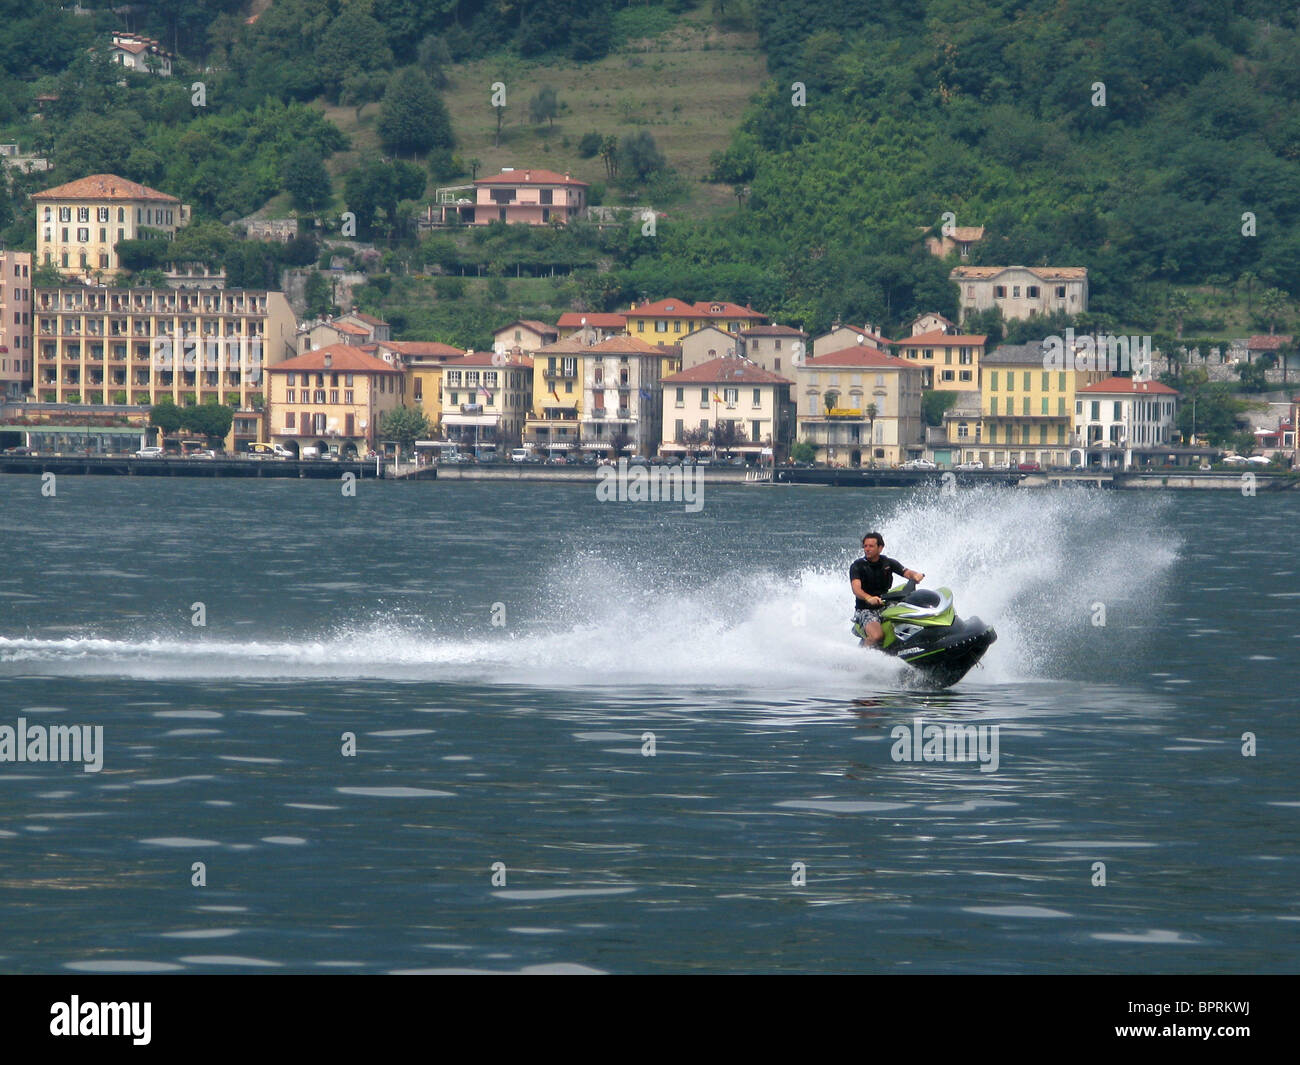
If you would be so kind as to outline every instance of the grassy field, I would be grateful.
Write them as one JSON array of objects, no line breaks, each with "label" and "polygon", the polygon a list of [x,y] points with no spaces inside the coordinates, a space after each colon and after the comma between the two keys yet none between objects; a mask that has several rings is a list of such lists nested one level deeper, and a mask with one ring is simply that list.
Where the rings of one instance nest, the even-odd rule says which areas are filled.
[{"label": "grassy field", "polygon": [[[671,166],[686,180],[688,200],[675,209],[696,216],[735,204],[730,188],[699,182],[709,169],[709,155],[726,147],[752,96],[767,75],[755,33],[722,32],[711,23],[706,4],[678,18],[670,29],[651,37],[630,40],[601,61],[580,64],[553,57],[543,63],[506,55],[453,66],[444,96],[458,141],[455,154],[466,163],[479,159],[479,177],[498,173],[503,166],[570,172],[574,177],[594,184],[607,182],[601,158],[582,158],[576,149],[581,136],[591,131],[620,137],[642,128],[651,133]],[[380,149],[374,127],[379,105],[369,104],[358,115],[354,108],[324,106],[326,116],[352,138],[352,151],[335,154],[328,166],[335,179]],[[543,85],[555,88],[561,111],[552,128],[532,125],[528,118],[528,101]],[[499,147],[496,142],[496,114],[491,105],[492,84],[504,82],[507,102]],[[445,184],[469,182],[470,173]]]}]

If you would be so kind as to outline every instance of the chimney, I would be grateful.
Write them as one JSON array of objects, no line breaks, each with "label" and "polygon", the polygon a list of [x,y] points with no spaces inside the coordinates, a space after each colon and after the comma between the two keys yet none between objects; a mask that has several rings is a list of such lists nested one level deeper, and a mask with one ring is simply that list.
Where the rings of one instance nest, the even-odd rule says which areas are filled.
[{"label": "chimney", "polygon": [[324,364],[324,368],[330,369],[332,365],[332,355],[329,353],[325,353],[323,358]]},{"label": "chimney", "polygon": [[526,170],[524,179],[526,183],[531,181],[531,170]]}]

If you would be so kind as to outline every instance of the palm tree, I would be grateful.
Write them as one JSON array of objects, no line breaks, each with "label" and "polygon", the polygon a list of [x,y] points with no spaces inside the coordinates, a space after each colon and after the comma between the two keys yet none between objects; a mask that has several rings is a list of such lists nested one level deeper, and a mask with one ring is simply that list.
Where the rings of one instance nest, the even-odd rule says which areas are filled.
[{"label": "palm tree", "polygon": [[1274,336],[1277,322],[1285,307],[1287,295],[1277,288],[1270,288],[1261,293],[1261,311],[1269,325],[1269,335]]},{"label": "palm tree", "polygon": [[865,413],[869,424],[868,439],[868,446],[871,459],[870,465],[874,466],[874,424],[879,412],[876,404],[873,402],[866,406]]},{"label": "palm tree", "polygon": [[1183,334],[1183,323],[1191,305],[1187,294],[1182,291],[1177,290],[1169,292],[1168,303],[1169,310],[1174,319],[1175,327],[1175,339],[1181,339]]}]

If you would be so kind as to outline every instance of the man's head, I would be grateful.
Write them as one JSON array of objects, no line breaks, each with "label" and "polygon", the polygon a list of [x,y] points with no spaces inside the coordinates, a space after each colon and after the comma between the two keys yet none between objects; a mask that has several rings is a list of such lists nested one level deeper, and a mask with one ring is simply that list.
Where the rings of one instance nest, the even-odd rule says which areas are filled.
[{"label": "man's head", "polygon": [[873,562],[879,557],[884,545],[884,538],[879,532],[873,531],[867,533],[863,536],[862,543],[864,554],[868,560]]}]

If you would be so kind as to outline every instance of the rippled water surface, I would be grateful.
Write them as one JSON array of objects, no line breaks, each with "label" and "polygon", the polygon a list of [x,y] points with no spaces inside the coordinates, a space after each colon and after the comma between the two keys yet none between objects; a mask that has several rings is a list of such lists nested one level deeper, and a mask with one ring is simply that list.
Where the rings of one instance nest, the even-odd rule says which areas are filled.
[{"label": "rippled water surface", "polygon": [[[1300,496],[969,489],[956,493],[709,486],[700,514],[672,504],[599,503],[588,485],[362,482],[354,499],[327,483],[59,478],[55,498],[41,497],[39,478],[0,476],[0,726],[102,725],[104,767],[0,761],[0,971],[324,971],[1294,971],[1300,962],[1297,522]],[[846,569],[866,528],[882,529],[887,550],[999,630],[985,665],[948,692],[915,691],[898,663],[854,646]],[[900,762],[893,730],[919,722],[999,727],[997,771],[969,762]]]}]

